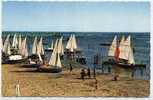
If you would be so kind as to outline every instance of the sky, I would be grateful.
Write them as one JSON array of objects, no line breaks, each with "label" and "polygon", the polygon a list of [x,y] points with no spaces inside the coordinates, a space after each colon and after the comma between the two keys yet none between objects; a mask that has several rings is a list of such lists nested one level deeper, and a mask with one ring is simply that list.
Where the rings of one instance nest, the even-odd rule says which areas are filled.
[{"label": "sky", "polygon": [[34,2],[30,1],[30,2],[5,1],[2,5],[2,30],[5,31],[56,31],[61,32],[59,31],[74,32],[150,32],[150,6],[149,2]]}]

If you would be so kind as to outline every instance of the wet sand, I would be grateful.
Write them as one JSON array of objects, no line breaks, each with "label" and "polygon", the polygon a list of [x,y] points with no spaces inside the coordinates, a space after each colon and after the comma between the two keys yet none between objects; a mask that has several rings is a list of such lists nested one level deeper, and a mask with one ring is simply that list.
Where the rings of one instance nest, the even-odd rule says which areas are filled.
[{"label": "wet sand", "polygon": [[150,85],[149,81],[145,80],[132,80],[128,78],[120,78],[119,81],[112,81],[112,75],[106,74],[97,75],[98,85],[98,89],[95,89],[94,83],[96,79],[85,79],[84,81],[80,79],[80,69],[78,68],[74,69],[72,73],[70,74],[69,70],[64,70],[59,78],[53,78],[51,74],[52,73],[46,73],[34,72],[36,68],[26,68],[22,67],[19,65],[14,65],[4,64],[6,65],[2,65],[2,96],[16,96],[15,90],[17,89],[15,88],[16,84],[20,85],[21,96],[71,96],[104,96],[108,97],[117,96],[123,97],[125,96],[140,97],[144,97],[149,96],[149,91]]}]

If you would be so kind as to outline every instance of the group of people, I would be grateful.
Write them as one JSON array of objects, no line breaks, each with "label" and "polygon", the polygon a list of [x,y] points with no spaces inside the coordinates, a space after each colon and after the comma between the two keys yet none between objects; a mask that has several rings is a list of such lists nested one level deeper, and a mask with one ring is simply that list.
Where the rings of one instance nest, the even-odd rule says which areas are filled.
[{"label": "group of people", "polygon": [[[81,69],[80,75],[82,80],[86,79],[85,78],[85,76],[88,76],[89,80],[91,77],[91,72],[90,68],[85,69],[84,67],[83,69]],[[93,78],[96,78],[95,69],[93,72]]]}]

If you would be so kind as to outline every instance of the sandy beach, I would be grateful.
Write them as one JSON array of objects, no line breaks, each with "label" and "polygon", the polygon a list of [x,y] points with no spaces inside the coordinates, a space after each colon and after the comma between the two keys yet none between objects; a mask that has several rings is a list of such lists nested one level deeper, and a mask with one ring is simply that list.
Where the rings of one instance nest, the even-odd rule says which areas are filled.
[{"label": "sandy beach", "polygon": [[118,96],[123,97],[121,96],[144,97],[149,96],[149,91],[150,85],[149,81],[145,80],[133,80],[125,78],[121,78],[117,81],[112,81],[112,75],[104,74],[97,75],[98,85],[98,89],[95,89],[94,82],[96,81],[93,79],[87,79],[83,80],[79,79],[80,75],[80,69],[78,68],[74,69],[72,73],[70,74],[69,70],[64,69],[64,70],[59,78],[53,78],[51,74],[52,73],[31,72],[35,70],[35,68],[25,68],[20,66],[22,65],[14,65],[4,64],[6,65],[2,65],[2,96],[16,96],[15,90],[17,89],[15,88],[16,84],[20,84],[20,88],[21,96],[102,96],[111,97]]}]

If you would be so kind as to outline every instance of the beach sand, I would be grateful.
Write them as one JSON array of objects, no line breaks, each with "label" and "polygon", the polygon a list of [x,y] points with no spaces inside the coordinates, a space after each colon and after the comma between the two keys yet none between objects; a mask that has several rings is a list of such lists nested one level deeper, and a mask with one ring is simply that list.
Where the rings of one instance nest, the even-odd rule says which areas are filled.
[{"label": "beach sand", "polygon": [[87,79],[83,80],[79,79],[80,75],[80,69],[78,68],[74,69],[72,73],[70,74],[69,70],[64,70],[59,78],[53,78],[51,74],[52,73],[29,72],[36,69],[34,68],[26,68],[22,67],[19,65],[14,65],[4,64],[6,65],[2,65],[2,96],[16,96],[16,89],[15,87],[18,83],[20,86],[20,90],[21,96],[47,96],[104,96],[108,97],[117,96],[123,97],[125,96],[140,97],[144,97],[149,96],[149,94],[150,82],[146,80],[133,80],[125,78],[120,78],[119,81],[112,81],[112,75],[106,74],[101,75],[97,75],[98,85],[98,89],[95,89],[94,83],[96,79]]}]

